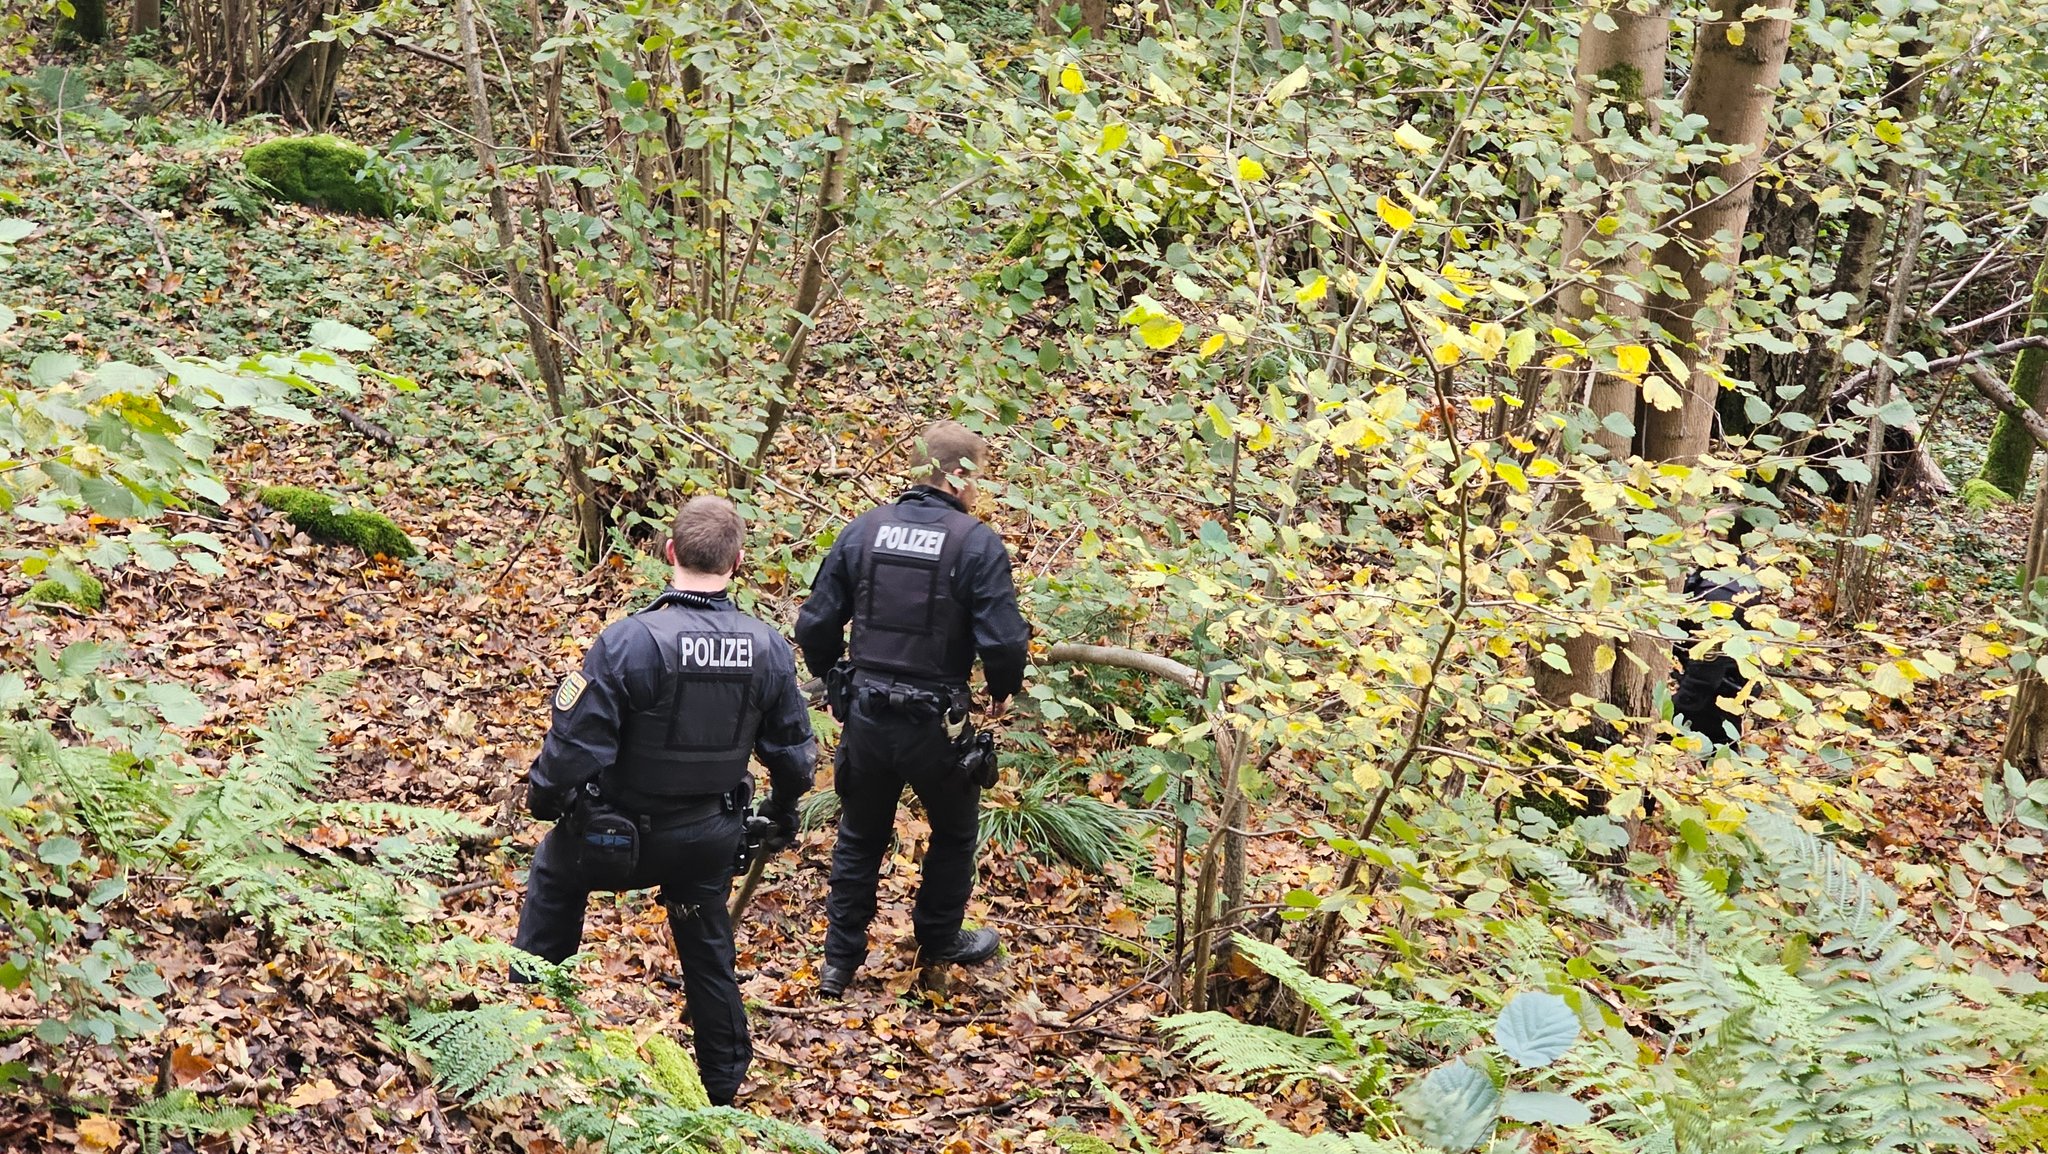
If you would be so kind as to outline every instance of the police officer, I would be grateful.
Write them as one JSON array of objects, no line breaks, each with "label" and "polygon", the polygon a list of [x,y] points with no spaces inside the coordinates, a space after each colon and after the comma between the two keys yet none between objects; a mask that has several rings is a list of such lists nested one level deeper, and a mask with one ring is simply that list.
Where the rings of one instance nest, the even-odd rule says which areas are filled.
[{"label": "police officer", "polygon": [[963,915],[975,881],[980,785],[960,762],[972,742],[967,683],[977,654],[981,659],[993,718],[1000,718],[1023,680],[1030,629],[1019,612],[1009,557],[999,535],[969,512],[977,497],[973,476],[987,465],[984,439],[951,420],[926,428],[912,456],[916,484],[899,499],[855,518],[836,538],[797,621],[795,636],[812,673],[834,670],[832,707],[844,726],[834,765],[841,812],[833,856],[821,994],[840,997],[867,954],[867,930],[876,910],[878,875],[905,785],[922,801],[931,829],[913,916],[916,940],[926,962],[976,963],[995,955],[999,942],[994,930],[963,931]]},{"label": "police officer", "polygon": [[[1748,685],[1736,659],[1717,649],[1709,650],[1692,639],[1699,626],[1687,625],[1688,639],[1675,646],[1676,682],[1672,695],[1674,718],[1708,741],[1710,747],[1739,741],[1742,732],[1741,715],[1721,706],[1721,701],[1738,697]],[[1726,568],[1696,568],[1687,575],[1682,589],[1685,596],[1698,605],[1728,604],[1736,625],[1748,628],[1746,609],[1758,594],[1759,586],[1751,572],[1749,558],[1740,551],[1753,529],[1741,510],[1724,507],[1710,512],[1708,526],[1721,530],[1738,551],[1734,565]]]},{"label": "police officer", "polygon": [[738,983],[727,895],[742,845],[747,802],[753,789],[748,757],[755,754],[770,771],[773,795],[761,811],[774,825],[761,853],[785,847],[797,832],[796,802],[812,783],[816,748],[789,645],[773,628],[738,611],[725,591],[740,561],[744,526],[730,502],[700,495],[681,509],[664,550],[673,567],[670,585],[651,605],[607,627],[555,694],[551,729],[529,776],[532,814],[557,823],[534,856],[515,946],[557,964],[577,951],[590,891],[659,886],[679,955],[703,1083],[714,1105],[732,1102],[749,1067],[752,1051]]}]

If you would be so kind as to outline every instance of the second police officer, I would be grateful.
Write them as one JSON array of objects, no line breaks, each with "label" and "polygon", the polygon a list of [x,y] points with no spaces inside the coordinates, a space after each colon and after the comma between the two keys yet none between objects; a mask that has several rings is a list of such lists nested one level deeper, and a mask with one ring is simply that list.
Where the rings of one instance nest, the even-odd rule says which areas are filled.
[{"label": "second police officer", "polygon": [[774,793],[762,812],[774,829],[759,852],[778,850],[796,836],[796,803],[812,782],[816,749],[789,644],[771,627],[737,610],[726,589],[741,560],[744,526],[730,502],[702,495],[682,507],[665,548],[672,570],[670,586],[649,606],[608,626],[555,694],[551,729],[529,774],[531,810],[536,818],[559,821],[534,855],[515,946],[556,964],[578,951],[589,893],[659,886],[679,955],[702,1080],[712,1104],[731,1104],[750,1066],[752,1050],[735,968],[733,929],[725,902],[743,842],[751,786],[750,757],[757,755],[770,772]]},{"label": "second police officer", "polygon": [[[854,519],[836,537],[796,623],[795,636],[811,672],[827,677],[829,704],[843,725],[834,767],[841,809],[832,862],[821,994],[841,996],[867,955],[867,931],[875,912],[879,871],[905,785],[916,792],[931,828],[912,918],[916,940],[924,962],[976,963],[995,955],[1000,941],[993,929],[963,930],[966,903],[975,883],[981,777],[967,759],[976,749],[967,683],[978,655],[996,718],[1023,682],[1030,631],[1018,608],[1010,559],[1000,536],[971,513],[977,494],[974,478],[988,463],[984,439],[955,422],[944,420],[925,429],[911,458],[916,484],[899,498]],[[992,751],[984,742],[978,753],[992,769]]]}]

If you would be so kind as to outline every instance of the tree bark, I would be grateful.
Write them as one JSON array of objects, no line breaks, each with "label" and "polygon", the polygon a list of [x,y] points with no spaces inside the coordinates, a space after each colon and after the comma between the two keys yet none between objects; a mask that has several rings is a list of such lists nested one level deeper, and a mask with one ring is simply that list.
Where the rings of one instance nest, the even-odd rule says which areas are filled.
[{"label": "tree bark", "polygon": [[1700,22],[1694,69],[1684,92],[1684,115],[1705,119],[1705,139],[1726,150],[1693,165],[1684,175],[1685,187],[1678,211],[1664,223],[1660,263],[1679,274],[1684,287],[1683,296],[1658,295],[1649,314],[1662,326],[1688,370],[1688,380],[1677,383],[1682,403],[1671,409],[1649,408],[1642,433],[1643,455],[1652,460],[1691,463],[1707,451],[1720,390],[1719,346],[1732,322],[1734,273],[1740,262],[1755,181],[1769,134],[1778,83],[1790,38],[1789,19],[1765,17],[1751,20],[1712,19]]},{"label": "tree bark", "polygon": [[[1609,112],[1621,114],[1626,134],[1640,139],[1656,122],[1656,102],[1662,98],[1670,26],[1669,7],[1657,2],[1640,14],[1620,3],[1605,12],[1590,6],[1581,21],[1580,58],[1576,68],[1572,130],[1574,142],[1591,153],[1606,207],[1625,219],[1634,200],[1625,187],[1629,163],[1602,146]],[[1581,289],[1567,284],[1560,296],[1559,325],[1589,335],[1601,316],[1625,320],[1642,315],[1641,298],[1634,286],[1642,267],[1642,253],[1636,246],[1604,242],[1593,223],[1605,213],[1597,209],[1569,213],[1564,224],[1561,273],[1585,284]],[[1614,461],[1628,457],[1637,392],[1635,382],[1615,374],[1597,372],[1589,361],[1557,372],[1551,386],[1567,406],[1581,397],[1602,422],[1592,439]],[[1607,644],[1593,633],[1578,631],[1558,639],[1569,669],[1559,669],[1541,660],[1533,663],[1537,692],[1558,707],[1568,706],[1575,695],[1596,701],[1610,700],[1613,681],[1611,665],[1603,669],[1599,652]],[[1551,513],[1553,522],[1585,534],[1595,546],[1619,541],[1618,531],[1590,511],[1577,487],[1562,488]],[[1613,29],[1601,29],[1602,15]]]},{"label": "tree bark", "polygon": [[140,35],[159,35],[163,32],[162,0],[133,0],[131,7],[127,34],[131,39]]},{"label": "tree bark", "polygon": [[1092,39],[1101,39],[1107,30],[1109,11],[1108,0],[1039,0],[1037,7],[1037,29],[1042,34],[1064,38],[1070,33],[1059,21],[1061,10],[1071,4],[1078,8],[1078,28],[1086,28]]},{"label": "tree bark", "polygon": [[[2020,673],[2003,751],[2003,760],[2030,778],[2039,778],[2048,773],[2048,696],[2048,684],[2044,684],[2038,665],[2031,666]],[[2048,575],[2048,479],[2038,485],[2028,537],[2028,544],[2021,586],[2025,600],[2022,611],[2036,622],[2043,619],[2035,603],[2044,575]]]},{"label": "tree bark", "polygon": [[[2000,414],[1987,445],[1985,461],[1977,477],[2014,501],[2022,496],[2033,458],[2035,443],[2027,431],[2007,413]],[[2012,394],[2037,412],[2048,409],[2048,349],[2030,347],[2022,350],[2012,369],[2008,387]],[[2048,333],[2048,259],[2044,259],[2033,283],[2033,293],[2024,335],[2031,337]]]}]

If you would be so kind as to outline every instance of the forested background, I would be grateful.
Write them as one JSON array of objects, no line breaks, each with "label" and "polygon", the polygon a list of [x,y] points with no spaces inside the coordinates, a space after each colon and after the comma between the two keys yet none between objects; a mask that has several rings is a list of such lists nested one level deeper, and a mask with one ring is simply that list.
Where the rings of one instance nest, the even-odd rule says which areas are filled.
[{"label": "forested background", "polygon": [[[2036,0],[1817,0],[1797,7],[1376,0],[941,0],[15,0],[0,12],[0,585],[0,1149],[119,1150],[1715,1152],[2048,1149],[2048,698],[2034,662],[2048,647],[2048,488],[2029,479],[2048,422],[2048,9]],[[741,604],[786,626],[837,526],[901,484],[907,437],[939,416],[985,431],[999,452],[986,485],[1040,639],[1027,701],[1004,729],[1006,782],[985,798],[983,886],[969,914],[1007,941],[993,968],[919,972],[907,927],[923,825],[908,817],[887,868],[872,976],[843,1004],[815,997],[833,795],[823,787],[737,935],[759,1054],[739,1110],[709,1109],[695,1078],[661,910],[647,893],[595,901],[583,959],[526,988],[504,979],[525,864],[540,834],[520,796],[553,689],[598,631],[662,580],[650,544],[688,493],[732,495],[752,527]],[[1714,749],[1671,720],[1674,643],[1739,660],[1746,739]],[[1683,596],[1684,575],[1738,561],[1716,530],[1728,505],[1749,509],[1758,600],[1743,619]]]}]

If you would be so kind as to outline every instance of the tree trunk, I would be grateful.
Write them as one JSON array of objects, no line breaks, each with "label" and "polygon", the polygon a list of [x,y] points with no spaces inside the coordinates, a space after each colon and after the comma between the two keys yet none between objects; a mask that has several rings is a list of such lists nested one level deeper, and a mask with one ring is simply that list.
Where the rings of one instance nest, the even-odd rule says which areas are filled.
[{"label": "tree trunk", "polygon": [[[2037,664],[2020,672],[2002,758],[2031,779],[2048,775],[2048,734],[2048,685],[2044,683]],[[2036,622],[2044,620],[2034,601],[2048,572],[2048,479],[2038,484],[2021,586],[2025,602],[2021,612]]]},{"label": "tree trunk", "polygon": [[1660,263],[1679,274],[1684,286],[1683,297],[1658,296],[1649,313],[1662,326],[1688,370],[1688,380],[1675,383],[1683,402],[1673,409],[1649,409],[1641,438],[1646,459],[1691,463],[1708,450],[1719,393],[1718,347],[1731,325],[1736,270],[1740,262],[1755,180],[1769,134],[1779,77],[1789,42],[1790,20],[1762,17],[1751,20],[1706,20],[1699,25],[1695,65],[1683,97],[1684,115],[1705,119],[1705,139],[1731,152],[1698,162],[1683,175],[1686,183],[1677,212],[1664,223]]},{"label": "tree trunk", "polygon": [[[860,98],[859,91],[872,73],[873,61],[865,52],[845,69],[841,109],[833,131],[841,146],[826,155],[820,177],[818,209],[804,245],[804,258],[783,335],[783,352],[777,367],[776,392],[767,406],[764,430],[744,473],[733,479],[742,486],[762,469],[772,443],[787,414],[789,398],[796,390],[808,349],[809,338],[824,295],[827,263],[845,225],[846,211],[855,193],[851,175],[854,132],[847,105]],[[869,0],[863,11],[863,21],[872,20],[881,9],[881,0]]]},{"label": "tree trunk", "polygon": [[[133,0],[130,12],[127,34],[130,39],[145,35],[160,37],[163,30],[162,0]],[[162,48],[160,43],[155,46],[159,52]]]},{"label": "tree trunk", "polygon": [[108,29],[105,0],[73,0],[73,15],[60,24],[60,31],[82,42],[96,44],[104,42],[107,37]]},{"label": "tree trunk", "polygon": [[455,11],[471,105],[473,146],[487,184],[489,203],[508,280],[560,438],[578,531],[578,553],[584,564],[593,566],[601,560],[607,544],[605,519],[587,471],[584,450],[574,440],[565,424],[576,406],[568,393],[554,327],[543,310],[528,271],[519,258],[515,222],[498,168],[497,150],[471,0],[455,0]]},{"label": "tree trunk", "polygon": [[[1656,102],[1662,97],[1670,24],[1668,7],[1656,4],[1639,14],[1620,4],[1605,12],[1590,7],[1581,22],[1580,59],[1575,72],[1573,141],[1592,153],[1597,178],[1605,189],[1627,180],[1630,163],[1603,147],[1606,113],[1619,109],[1628,134],[1639,138],[1656,123]],[[1560,295],[1559,325],[1586,333],[1599,316],[1624,319],[1641,316],[1640,297],[1630,288],[1642,267],[1642,252],[1634,245],[1605,243],[1592,223],[1604,214],[1596,208],[1566,215],[1562,251],[1565,276],[1584,279],[1585,288],[1566,287]],[[1631,444],[1636,383],[1613,373],[1598,372],[1588,363],[1559,371],[1551,384],[1566,406],[1583,397],[1595,415],[1607,419],[1592,436],[1612,460],[1626,459]],[[1537,692],[1558,707],[1568,706],[1576,695],[1599,702],[1611,699],[1613,655],[1599,656],[1605,643],[1592,633],[1573,631],[1558,640],[1568,667],[1562,670],[1540,660],[1533,663]],[[1556,524],[1576,528],[1596,545],[1620,540],[1615,528],[1593,514],[1575,487],[1561,490],[1551,515]],[[1618,187],[1607,193],[1605,203],[1620,217],[1631,212],[1630,197]]]},{"label": "tree trunk", "polygon": [[[1847,219],[1840,254],[1832,278],[1819,297],[1825,299],[1846,294],[1849,299],[1844,317],[1832,326],[1842,333],[1854,333],[1865,323],[1890,213],[1883,200],[1899,186],[1904,169],[1896,151],[1887,151],[1879,165],[1874,188],[1861,188]],[[1888,71],[1882,107],[1892,111],[1894,123],[1905,124],[1919,118],[1926,74],[1919,65],[1926,46],[1914,41],[1901,46],[1900,54]],[[1820,423],[1827,419],[1830,391],[1827,386],[1837,367],[1837,354],[1817,344],[1801,357],[1796,372],[1800,411]],[[1797,457],[1811,441],[1810,434],[1798,437]]]},{"label": "tree trunk", "polygon": [[[1867,477],[1858,490],[1854,516],[1847,536],[1852,540],[1868,536],[1875,527],[1876,505],[1886,468],[1886,422],[1880,411],[1891,401],[1893,377],[1889,364],[1881,358],[1875,368],[1864,460]],[[1901,234],[1890,291],[1890,303],[1879,349],[1885,359],[1895,354],[1914,284],[1914,271],[1926,220],[1926,198],[1921,193],[1924,174],[1917,174],[1909,193],[1911,203]],[[1865,621],[1874,604],[1878,550],[1844,542],[1838,545],[1838,557],[1842,558],[1835,612],[1841,619]]]},{"label": "tree trunk", "polygon": [[[1811,194],[1790,181],[1758,181],[1753,184],[1750,228],[1761,236],[1757,255],[1797,260],[1809,259],[1817,247],[1819,207]],[[1802,396],[1808,384],[1802,374],[1809,355],[1802,351],[1774,352],[1760,348],[1749,349],[1742,375],[1753,384],[1756,395],[1774,407],[1787,399]],[[1756,431],[1739,392],[1723,391],[1718,409],[1721,426],[1727,436],[1746,436]],[[1783,334],[1789,340],[1800,339],[1800,331],[1794,327]]]},{"label": "tree trunk", "polygon": [[[2013,501],[2022,497],[2034,454],[2034,442],[2026,429],[2008,415],[2000,414],[1987,445],[1986,459],[1977,477]],[[2037,411],[2048,411],[2048,348],[2022,348],[2011,372],[2008,386],[2014,395]],[[2026,325],[2021,336],[2032,336],[2048,332],[2048,258],[2044,260],[2033,283],[2033,294]]]},{"label": "tree trunk", "polygon": [[1039,0],[1037,7],[1037,28],[1041,34],[1065,38],[1070,32],[1059,20],[1061,11],[1070,5],[1078,8],[1078,23],[1075,30],[1086,28],[1092,40],[1102,38],[1107,28],[1109,13],[1108,0]]}]

